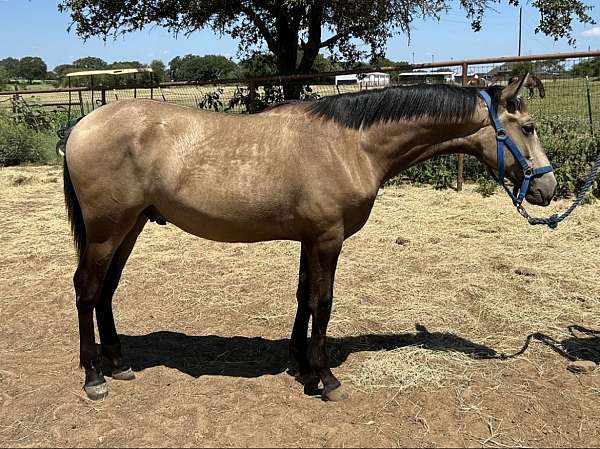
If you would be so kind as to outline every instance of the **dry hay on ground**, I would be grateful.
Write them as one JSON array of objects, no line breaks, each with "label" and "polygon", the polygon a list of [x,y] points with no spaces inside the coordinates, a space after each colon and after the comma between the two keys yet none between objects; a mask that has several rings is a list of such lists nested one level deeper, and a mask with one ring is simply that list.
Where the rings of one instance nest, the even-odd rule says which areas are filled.
[{"label": "dry hay on ground", "polygon": [[[503,361],[493,357],[517,352],[534,331],[556,340],[562,348],[589,360],[600,360],[599,338],[579,332],[568,333],[568,325],[600,328],[600,206],[583,206],[555,232],[527,226],[501,193],[485,199],[468,189],[463,193],[408,186],[383,190],[366,227],[344,245],[336,281],[336,299],[330,328],[333,369],[353,392],[348,403],[326,403],[302,395],[302,389],[288,373],[287,343],[294,315],[298,244],[291,242],[228,245],[197,239],[174,228],[148,225],[140,237],[115,298],[118,330],[139,378],[130,384],[109,380],[110,396],[97,404],[85,399],[80,387],[84,376],[78,368],[78,336],[71,280],[75,262],[63,207],[60,167],[0,169],[0,283],[0,446],[84,445],[89,446],[214,446],[312,446],[349,445],[372,446],[478,445],[489,446],[600,446],[597,418],[600,407],[600,370],[584,376],[566,371],[567,359],[535,339],[522,355]],[[551,211],[532,208],[538,215]],[[565,201],[550,207],[561,210]]]}]

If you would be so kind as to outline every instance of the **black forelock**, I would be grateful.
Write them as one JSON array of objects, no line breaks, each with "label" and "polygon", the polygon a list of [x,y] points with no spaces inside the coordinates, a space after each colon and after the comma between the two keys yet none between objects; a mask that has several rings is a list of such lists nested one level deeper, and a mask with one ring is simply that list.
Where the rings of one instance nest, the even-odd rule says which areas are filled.
[{"label": "black forelock", "polygon": [[[307,105],[308,110],[315,115],[333,120],[350,128],[358,129],[362,127],[368,127],[378,122],[407,120],[428,117],[437,122],[456,123],[470,118],[475,112],[480,89],[472,87],[462,87],[443,84],[432,85],[423,84],[411,86],[393,87],[328,97],[312,102]],[[487,90],[496,106],[499,102],[502,86],[491,86]]]}]

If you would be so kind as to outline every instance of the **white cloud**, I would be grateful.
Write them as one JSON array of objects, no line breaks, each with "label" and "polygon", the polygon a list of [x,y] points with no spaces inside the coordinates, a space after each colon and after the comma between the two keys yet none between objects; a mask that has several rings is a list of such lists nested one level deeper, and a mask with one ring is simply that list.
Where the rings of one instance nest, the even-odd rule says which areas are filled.
[{"label": "white cloud", "polygon": [[582,35],[588,37],[600,37],[600,26],[595,26],[591,28],[591,29],[583,31]]}]

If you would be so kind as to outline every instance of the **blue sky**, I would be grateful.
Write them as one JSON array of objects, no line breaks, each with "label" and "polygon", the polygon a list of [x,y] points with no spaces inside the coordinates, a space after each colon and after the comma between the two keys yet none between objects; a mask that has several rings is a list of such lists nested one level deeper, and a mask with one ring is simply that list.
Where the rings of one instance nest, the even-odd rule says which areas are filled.
[{"label": "blue sky", "polygon": [[[237,42],[226,36],[220,37],[209,30],[199,31],[188,38],[181,36],[177,39],[162,28],[150,27],[140,32],[130,34],[116,41],[110,40],[105,43],[100,39],[94,39],[84,42],[77,37],[74,32],[68,33],[69,17],[57,12],[57,0],[0,0],[0,59],[6,57],[41,56],[47,63],[50,69],[83,56],[96,56],[110,62],[117,60],[138,60],[149,63],[152,59],[162,59],[166,63],[176,56],[190,53],[199,54],[221,54],[236,58]],[[507,5],[505,0],[495,11],[489,11],[484,21],[484,30],[478,33],[472,31],[461,10],[455,9],[443,17],[440,22],[418,20],[414,22],[410,44],[406,36],[395,37],[389,42],[387,55],[390,59],[412,61],[414,52],[416,62],[431,62],[432,56],[437,61],[455,59],[500,56],[517,54],[517,41],[518,9]],[[584,51],[588,49],[600,49],[600,26],[590,26],[574,25],[574,35],[578,41],[576,47],[570,47],[565,40],[556,42],[533,31],[540,17],[534,8],[526,6],[524,10],[523,33],[523,54],[528,54],[561,51]],[[588,4],[597,4],[591,16],[600,23],[600,2],[596,0],[587,0]]]}]

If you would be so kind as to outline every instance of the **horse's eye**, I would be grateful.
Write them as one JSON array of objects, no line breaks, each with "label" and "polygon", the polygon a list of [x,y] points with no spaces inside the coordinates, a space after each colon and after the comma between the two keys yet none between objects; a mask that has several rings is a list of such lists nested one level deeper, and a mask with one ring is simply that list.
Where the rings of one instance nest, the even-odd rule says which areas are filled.
[{"label": "horse's eye", "polygon": [[535,125],[531,124],[527,124],[522,126],[522,130],[525,135],[532,135],[535,131]]}]

